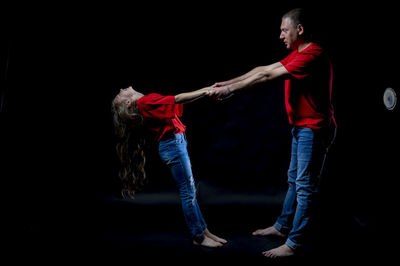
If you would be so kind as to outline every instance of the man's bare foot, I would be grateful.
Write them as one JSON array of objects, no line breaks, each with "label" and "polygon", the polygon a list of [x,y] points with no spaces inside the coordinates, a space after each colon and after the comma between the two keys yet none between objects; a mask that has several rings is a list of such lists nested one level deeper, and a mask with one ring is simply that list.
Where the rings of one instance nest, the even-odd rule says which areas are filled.
[{"label": "man's bare foot", "polygon": [[223,244],[214,240],[210,238],[206,235],[204,233],[204,236],[202,242],[200,243],[194,240],[193,239],[193,244],[196,245],[200,245],[206,247],[214,248],[223,246]]},{"label": "man's bare foot", "polygon": [[283,258],[292,256],[295,254],[293,250],[288,246],[285,244],[282,245],[276,248],[266,251],[265,250],[262,254],[266,257],[275,259],[279,258]]},{"label": "man's bare foot", "polygon": [[222,244],[226,244],[227,242],[228,241],[224,239],[217,236],[213,234],[206,228],[205,231],[204,230],[206,236],[212,239],[217,242],[221,243]]},{"label": "man's bare foot", "polygon": [[259,229],[253,232],[252,235],[267,236],[273,236],[286,237],[286,235],[278,231],[274,226],[270,226],[270,227],[263,229]]}]

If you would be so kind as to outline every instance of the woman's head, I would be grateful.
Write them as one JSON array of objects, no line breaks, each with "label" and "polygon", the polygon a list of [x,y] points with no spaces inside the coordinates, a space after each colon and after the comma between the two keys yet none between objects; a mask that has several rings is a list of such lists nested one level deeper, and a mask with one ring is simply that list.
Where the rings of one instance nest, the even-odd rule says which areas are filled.
[{"label": "woman's head", "polygon": [[115,132],[118,138],[118,142],[116,146],[117,154],[121,163],[121,167],[119,172],[119,176],[122,182],[122,192],[123,196],[133,198],[134,193],[143,185],[145,178],[144,164],[145,164],[144,146],[145,144],[143,124],[143,118],[139,112],[136,103],[136,101],[144,95],[134,90],[131,86],[120,90],[119,94],[113,99],[111,109],[113,116],[113,120]]},{"label": "woman's head", "polygon": [[144,95],[143,94],[139,92],[134,90],[130,85],[129,87],[122,89],[120,89],[120,91],[118,95],[116,95],[113,101],[113,103],[118,104],[123,104],[129,107],[136,103],[136,101],[142,97]]},{"label": "woman's head", "polygon": [[141,98],[144,95],[134,90],[130,85],[128,88],[120,89],[119,93],[115,97],[112,102],[112,106],[113,120],[116,132],[119,137],[124,137],[126,128],[131,128],[133,129],[136,125],[140,125],[142,122],[142,117],[138,111],[136,104],[137,100]]}]

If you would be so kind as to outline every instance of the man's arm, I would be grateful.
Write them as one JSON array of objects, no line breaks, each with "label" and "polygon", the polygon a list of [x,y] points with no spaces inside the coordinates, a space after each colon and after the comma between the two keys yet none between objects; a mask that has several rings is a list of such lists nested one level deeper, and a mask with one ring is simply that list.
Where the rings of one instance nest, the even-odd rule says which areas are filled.
[{"label": "man's arm", "polygon": [[230,85],[229,88],[232,93],[236,91],[244,89],[249,88],[256,84],[269,81],[285,75],[290,73],[286,70],[286,68],[282,66],[271,70],[264,70],[257,73],[239,82]]},{"label": "man's arm", "polygon": [[259,71],[252,75],[238,82],[223,86],[219,87],[214,87],[208,95],[218,99],[225,98],[233,93],[233,92],[252,87],[256,84],[269,81],[290,74],[283,65],[277,67],[272,69],[266,69]]},{"label": "man's arm", "polygon": [[214,84],[214,87],[218,87],[225,86],[242,81],[243,80],[249,78],[249,77],[261,72],[266,71],[272,70],[276,68],[280,67],[283,65],[279,62],[278,62],[265,66],[259,66],[253,69],[245,74],[227,81],[222,82],[218,82]]},{"label": "man's arm", "polygon": [[201,89],[189,92],[181,93],[175,96],[175,102],[178,104],[183,104],[191,102],[199,99],[207,95],[208,95],[211,90],[212,87],[206,87]]}]

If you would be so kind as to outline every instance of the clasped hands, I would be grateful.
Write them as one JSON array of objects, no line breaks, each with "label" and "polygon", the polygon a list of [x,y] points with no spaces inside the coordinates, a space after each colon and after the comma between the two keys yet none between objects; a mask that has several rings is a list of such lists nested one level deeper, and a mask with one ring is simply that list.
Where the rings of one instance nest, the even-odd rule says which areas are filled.
[{"label": "clasped hands", "polygon": [[228,98],[233,95],[233,93],[228,85],[224,82],[219,82],[209,87],[207,96],[220,101]]}]

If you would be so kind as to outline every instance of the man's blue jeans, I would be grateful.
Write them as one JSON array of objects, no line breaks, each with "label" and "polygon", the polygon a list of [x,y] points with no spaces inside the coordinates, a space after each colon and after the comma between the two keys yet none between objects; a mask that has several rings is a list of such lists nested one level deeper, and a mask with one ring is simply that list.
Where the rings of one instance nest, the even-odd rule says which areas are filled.
[{"label": "man's blue jeans", "polygon": [[316,198],[319,191],[319,183],[328,150],[335,137],[336,129],[324,130],[314,130],[310,128],[305,128],[293,127],[292,132],[292,142],[291,159],[288,174],[288,190],[283,205],[282,211],[274,226],[277,230],[284,234],[288,234],[286,244],[294,250],[303,244],[304,240],[304,236],[309,227],[311,215],[316,202]]},{"label": "man's blue jeans", "polygon": [[186,138],[185,134],[174,134],[174,136],[160,141],[159,144],[159,153],[163,162],[170,168],[178,188],[186,223],[193,238],[197,241],[201,241],[204,231],[207,227],[197,202],[195,182],[193,177],[189,155],[188,155]]}]

